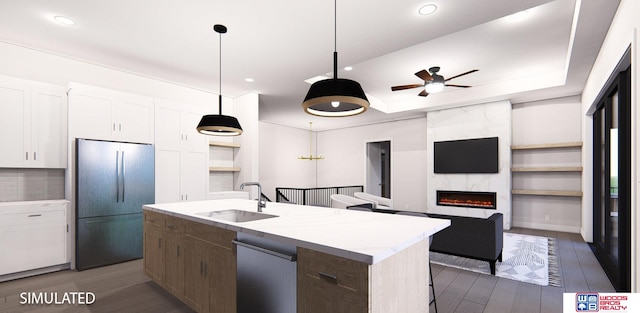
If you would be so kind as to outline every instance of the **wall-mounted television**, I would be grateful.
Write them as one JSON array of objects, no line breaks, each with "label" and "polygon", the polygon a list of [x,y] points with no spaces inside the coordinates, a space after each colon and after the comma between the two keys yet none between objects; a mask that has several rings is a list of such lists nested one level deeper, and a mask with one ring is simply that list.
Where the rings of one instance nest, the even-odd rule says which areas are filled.
[{"label": "wall-mounted television", "polygon": [[488,138],[479,138],[462,140],[442,141],[434,142],[434,173],[499,173],[498,137],[490,137]]}]

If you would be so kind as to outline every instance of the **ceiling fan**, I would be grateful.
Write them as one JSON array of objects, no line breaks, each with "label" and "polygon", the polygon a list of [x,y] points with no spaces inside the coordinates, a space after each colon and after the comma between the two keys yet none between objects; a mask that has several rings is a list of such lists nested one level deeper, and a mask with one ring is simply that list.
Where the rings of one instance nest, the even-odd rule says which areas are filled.
[{"label": "ceiling fan", "polygon": [[429,68],[429,71],[425,70],[418,71],[414,74],[425,81],[421,84],[412,84],[395,86],[391,87],[391,90],[394,91],[410,89],[414,88],[423,87],[424,89],[417,95],[424,97],[428,96],[430,92],[431,93],[435,93],[441,91],[446,86],[451,87],[468,88],[473,86],[464,85],[446,84],[447,81],[469,74],[473,73],[478,71],[478,69],[471,70],[448,78],[446,79],[442,76],[437,74],[441,67],[436,66]]}]

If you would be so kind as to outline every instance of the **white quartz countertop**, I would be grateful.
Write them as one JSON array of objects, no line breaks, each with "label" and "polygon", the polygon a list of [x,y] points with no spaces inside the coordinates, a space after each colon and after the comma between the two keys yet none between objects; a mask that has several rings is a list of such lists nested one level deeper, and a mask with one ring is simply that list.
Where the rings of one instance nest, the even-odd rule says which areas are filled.
[{"label": "white quartz countertop", "polygon": [[233,209],[257,212],[257,200],[229,199],[215,200],[146,205],[144,209],[158,212],[218,227],[265,238],[286,244],[302,247],[370,264],[377,263],[449,226],[450,220],[348,210],[268,202],[262,213],[274,215],[279,217],[239,223],[208,218],[195,213]]}]

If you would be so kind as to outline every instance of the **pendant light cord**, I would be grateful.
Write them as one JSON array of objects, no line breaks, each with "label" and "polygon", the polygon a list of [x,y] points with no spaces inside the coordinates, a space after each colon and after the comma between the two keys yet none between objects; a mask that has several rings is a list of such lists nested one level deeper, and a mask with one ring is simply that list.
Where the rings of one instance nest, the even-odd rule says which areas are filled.
[{"label": "pendant light cord", "polygon": [[222,33],[219,33],[219,98],[219,115],[222,115],[222,97],[221,92],[222,78],[221,80],[222,74],[222,67],[221,69],[222,63],[222,52],[221,41]]},{"label": "pendant light cord", "polygon": [[333,61],[334,79],[337,79],[337,65],[338,61],[337,57],[337,0],[334,0],[334,53],[333,55],[334,59]]}]

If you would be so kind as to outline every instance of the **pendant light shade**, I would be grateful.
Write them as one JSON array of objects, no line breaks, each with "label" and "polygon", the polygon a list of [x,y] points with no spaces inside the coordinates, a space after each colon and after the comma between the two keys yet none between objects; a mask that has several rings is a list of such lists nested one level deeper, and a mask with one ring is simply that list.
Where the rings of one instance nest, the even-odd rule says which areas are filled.
[{"label": "pendant light shade", "polygon": [[370,105],[359,83],[348,79],[334,78],[332,79],[327,79],[316,82],[311,86],[302,105],[305,112],[313,115],[331,117],[341,117],[355,115],[365,112]]},{"label": "pendant light shade", "polygon": [[302,105],[305,112],[313,115],[329,117],[342,117],[360,114],[366,111],[369,106],[369,102],[361,86],[358,82],[347,79],[341,79],[337,77],[338,56],[337,51],[337,1],[334,0],[334,34],[333,77],[313,83],[306,96]]},{"label": "pendant light shade", "polygon": [[216,24],[213,28],[216,32],[220,34],[220,49],[219,86],[218,104],[219,106],[218,114],[207,115],[203,116],[197,127],[197,131],[202,134],[220,136],[236,136],[242,134],[243,131],[238,120],[232,116],[222,115],[222,104],[221,81],[222,83],[221,74],[222,70],[221,69],[221,35],[227,32],[227,28],[223,25]]}]

